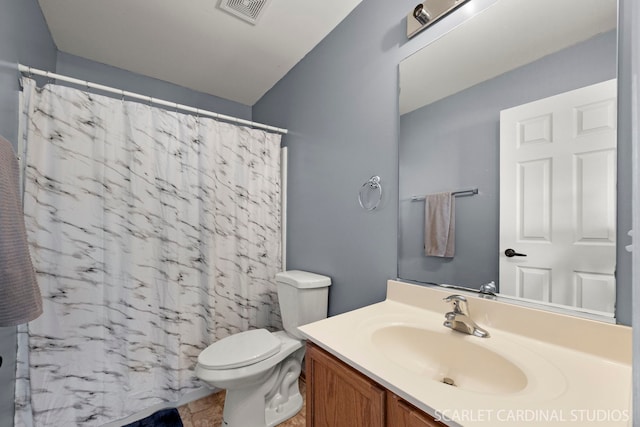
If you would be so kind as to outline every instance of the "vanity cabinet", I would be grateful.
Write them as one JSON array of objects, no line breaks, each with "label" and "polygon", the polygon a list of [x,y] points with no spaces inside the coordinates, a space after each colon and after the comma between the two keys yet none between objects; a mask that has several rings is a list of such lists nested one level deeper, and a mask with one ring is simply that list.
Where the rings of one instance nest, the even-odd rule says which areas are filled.
[{"label": "vanity cabinet", "polygon": [[376,383],[313,344],[307,343],[306,359],[307,405],[306,423],[308,427],[385,427],[385,390]]},{"label": "vanity cabinet", "polygon": [[387,391],[387,427],[441,427],[445,425],[433,419],[433,418],[422,411],[416,408],[389,391]]},{"label": "vanity cabinet", "polygon": [[308,341],[306,355],[307,401],[306,426],[311,427],[439,427],[444,425],[408,403],[367,377],[312,343]]}]

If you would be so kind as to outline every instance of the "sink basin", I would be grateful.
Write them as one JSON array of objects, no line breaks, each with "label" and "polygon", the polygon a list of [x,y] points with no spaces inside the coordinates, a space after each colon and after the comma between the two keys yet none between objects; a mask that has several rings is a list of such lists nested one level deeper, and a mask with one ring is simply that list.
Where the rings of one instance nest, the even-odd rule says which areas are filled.
[{"label": "sink basin", "polygon": [[518,366],[499,354],[472,341],[483,339],[449,331],[438,332],[407,325],[393,325],[379,328],[371,334],[372,343],[385,357],[400,367],[426,379],[440,382],[447,386],[457,387],[462,390],[497,395],[518,393],[528,385],[527,376]]}]

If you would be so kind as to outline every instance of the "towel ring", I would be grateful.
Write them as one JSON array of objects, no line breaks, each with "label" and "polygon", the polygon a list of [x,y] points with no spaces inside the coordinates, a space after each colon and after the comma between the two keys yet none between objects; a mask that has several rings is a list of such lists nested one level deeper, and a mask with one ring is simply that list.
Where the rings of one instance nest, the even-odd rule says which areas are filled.
[{"label": "towel ring", "polygon": [[381,178],[378,176],[372,176],[369,180],[364,183],[360,189],[358,199],[360,206],[367,211],[371,211],[377,208],[380,202],[382,197],[382,193]]}]

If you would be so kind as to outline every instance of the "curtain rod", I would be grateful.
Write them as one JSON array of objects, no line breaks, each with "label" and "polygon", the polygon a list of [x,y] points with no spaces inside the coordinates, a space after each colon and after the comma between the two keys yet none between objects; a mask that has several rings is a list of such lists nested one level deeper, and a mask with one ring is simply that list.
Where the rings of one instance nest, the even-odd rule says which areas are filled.
[{"label": "curtain rod", "polygon": [[198,115],[207,116],[226,121],[241,124],[274,132],[284,134],[288,133],[287,129],[272,126],[230,116],[196,108],[189,106],[159,99],[144,95],[111,87],[58,74],[43,70],[32,68],[18,63],[18,70],[22,73],[32,74],[42,76],[96,89],[107,92],[156,104],[194,113]]}]

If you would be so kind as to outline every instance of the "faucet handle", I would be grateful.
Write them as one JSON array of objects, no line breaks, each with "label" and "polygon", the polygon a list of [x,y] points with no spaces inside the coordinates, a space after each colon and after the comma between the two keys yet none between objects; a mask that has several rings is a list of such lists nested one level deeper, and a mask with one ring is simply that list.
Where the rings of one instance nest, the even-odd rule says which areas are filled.
[{"label": "faucet handle", "polygon": [[452,294],[442,300],[452,303],[453,309],[453,313],[458,314],[463,314],[467,315],[469,314],[467,306],[467,300],[464,296],[456,294]]},{"label": "faucet handle", "polygon": [[487,295],[491,295],[495,296],[497,291],[497,288],[494,281],[489,282],[481,285],[479,289],[479,293],[482,294]]},{"label": "faucet handle", "polygon": [[442,299],[447,302],[462,301],[467,302],[466,297],[457,294],[452,294]]}]

